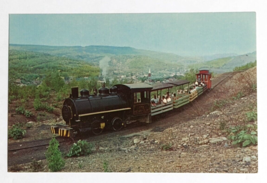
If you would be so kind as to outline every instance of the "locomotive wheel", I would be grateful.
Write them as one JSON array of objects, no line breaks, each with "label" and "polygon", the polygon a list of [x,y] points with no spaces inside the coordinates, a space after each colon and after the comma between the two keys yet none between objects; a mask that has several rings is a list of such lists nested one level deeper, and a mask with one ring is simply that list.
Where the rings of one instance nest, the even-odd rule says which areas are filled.
[{"label": "locomotive wheel", "polygon": [[122,119],[118,117],[114,117],[112,120],[112,127],[114,131],[116,131],[121,130],[124,124],[123,123]]},{"label": "locomotive wheel", "polygon": [[91,127],[92,127],[91,130],[94,135],[98,135],[102,133],[103,129],[102,127],[101,129],[101,121],[100,120],[96,120],[92,122]]}]

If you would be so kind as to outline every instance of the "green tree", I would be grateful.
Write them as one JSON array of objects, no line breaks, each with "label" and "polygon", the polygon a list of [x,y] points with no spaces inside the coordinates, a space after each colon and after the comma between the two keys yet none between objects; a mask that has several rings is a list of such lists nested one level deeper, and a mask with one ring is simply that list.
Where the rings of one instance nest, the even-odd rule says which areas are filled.
[{"label": "green tree", "polygon": [[62,79],[59,73],[60,72],[54,71],[54,72],[47,74],[43,82],[49,87],[52,89],[57,90],[55,91],[59,91],[65,84],[63,78]]},{"label": "green tree", "polygon": [[59,143],[54,137],[50,140],[49,145],[49,146],[46,152],[46,158],[48,162],[48,168],[53,172],[59,171],[60,170],[65,166],[65,162],[59,149]]},{"label": "green tree", "polygon": [[198,70],[196,69],[190,69],[190,70],[186,72],[184,78],[192,83],[196,81],[196,75],[198,72]]}]

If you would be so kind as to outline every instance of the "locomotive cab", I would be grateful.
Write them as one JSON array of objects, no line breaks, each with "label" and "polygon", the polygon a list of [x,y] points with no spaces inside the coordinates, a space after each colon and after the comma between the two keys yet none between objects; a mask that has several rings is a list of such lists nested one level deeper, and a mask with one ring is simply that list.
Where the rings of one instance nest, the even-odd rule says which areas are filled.
[{"label": "locomotive cab", "polygon": [[149,123],[151,122],[151,111],[150,98],[150,94],[152,87],[152,86],[142,83],[138,84],[119,84],[114,86],[116,86],[118,90],[117,90],[119,95],[124,95],[124,97],[128,98],[130,104],[131,110],[128,117],[128,122],[126,123],[131,123],[131,121],[135,121]]}]

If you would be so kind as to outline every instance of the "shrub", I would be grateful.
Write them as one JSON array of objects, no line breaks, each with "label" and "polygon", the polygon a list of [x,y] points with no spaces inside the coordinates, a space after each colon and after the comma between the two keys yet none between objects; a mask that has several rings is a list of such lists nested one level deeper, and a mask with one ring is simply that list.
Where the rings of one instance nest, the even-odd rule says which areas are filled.
[{"label": "shrub", "polygon": [[242,92],[238,92],[236,96],[233,97],[234,100],[237,100],[245,96]]},{"label": "shrub", "polygon": [[61,114],[61,109],[57,108],[56,107],[53,111],[53,114],[57,115],[55,116],[60,116]]},{"label": "shrub", "polygon": [[9,96],[9,100],[8,98],[9,103],[12,103],[12,100],[16,99],[16,96],[13,95]]},{"label": "shrub", "polygon": [[28,118],[32,116],[33,116],[32,112],[27,110],[25,110],[24,113],[24,115]]},{"label": "shrub", "polygon": [[168,150],[172,150],[172,144],[170,142],[169,144],[165,144],[161,146],[161,149],[167,151]]},{"label": "shrub", "polygon": [[211,110],[213,111],[217,109],[219,109],[228,103],[227,102],[226,100],[216,100],[213,105]]},{"label": "shrub", "polygon": [[37,161],[34,159],[31,163],[31,167],[33,172],[38,172],[42,170],[42,163]]},{"label": "shrub", "polygon": [[23,138],[26,132],[26,130],[22,129],[20,124],[16,124],[12,126],[11,129],[8,130],[8,137],[11,138],[16,139],[14,140],[19,139]]},{"label": "shrub", "polygon": [[240,71],[247,70],[248,69],[256,66],[256,59],[255,62],[252,62],[248,63],[245,65],[238,67],[236,67],[232,70],[235,71]]},{"label": "shrub", "polygon": [[224,122],[220,122],[220,130],[224,130],[226,126],[226,123]]},{"label": "shrub", "polygon": [[247,119],[249,122],[256,121],[257,119],[257,112],[251,111],[252,112],[248,112],[246,113]]},{"label": "shrub", "polygon": [[47,104],[45,104],[44,108],[49,112],[53,112],[54,108],[55,107],[50,106]]},{"label": "shrub", "polygon": [[256,130],[257,126],[255,125],[250,125],[250,124],[248,125],[232,127],[229,129],[230,133],[230,136],[229,134],[228,138],[233,141],[232,142],[233,145],[238,144],[239,144],[244,147],[248,146],[252,144],[257,144],[257,134]]},{"label": "shrub", "polygon": [[17,114],[24,114],[25,110],[23,106],[21,106],[15,109]]},{"label": "shrub", "polygon": [[60,170],[65,166],[65,162],[60,151],[58,147],[59,147],[59,143],[54,137],[50,140],[49,145],[49,146],[46,152],[46,158],[48,162],[48,168],[53,172],[59,171]]},{"label": "shrub", "polygon": [[34,100],[34,105],[33,103],[35,110],[41,110],[42,109],[42,105],[39,97],[38,95]]},{"label": "shrub", "polygon": [[31,123],[26,123],[25,127],[28,128],[32,128],[33,124]]},{"label": "shrub", "polygon": [[60,93],[58,93],[56,99],[57,103],[58,102],[63,100],[62,94]]},{"label": "shrub", "polygon": [[69,152],[67,155],[69,157],[76,156],[87,155],[91,153],[92,151],[92,149],[93,145],[88,143],[88,142],[84,140],[80,140],[76,143],[74,143]]},{"label": "shrub", "polygon": [[103,165],[104,172],[110,172],[108,167],[108,163],[109,162],[105,161],[104,160]]}]

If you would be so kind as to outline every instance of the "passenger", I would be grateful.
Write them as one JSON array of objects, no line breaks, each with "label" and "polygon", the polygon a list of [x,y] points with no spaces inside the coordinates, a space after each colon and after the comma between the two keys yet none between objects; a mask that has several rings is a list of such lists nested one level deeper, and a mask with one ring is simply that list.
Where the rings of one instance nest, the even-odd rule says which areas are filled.
[{"label": "passenger", "polygon": [[161,97],[159,96],[158,100],[158,104],[161,104]]},{"label": "passenger", "polygon": [[150,100],[153,101],[156,103],[154,104],[158,104],[159,100],[156,96],[155,94],[154,97]]},{"label": "passenger", "polygon": [[162,103],[165,104],[167,103],[167,101],[165,97],[166,96],[162,96]]},{"label": "passenger", "polygon": [[97,89],[93,89],[93,95],[95,95],[96,97],[97,93]]},{"label": "passenger", "polygon": [[171,97],[169,95],[166,100],[168,101],[166,102],[171,102]]},{"label": "passenger", "polygon": [[156,106],[156,104],[154,100],[151,102],[151,106]]},{"label": "passenger", "polygon": [[169,97],[170,99],[170,93],[168,91],[166,94],[166,101]]},{"label": "passenger", "polygon": [[173,95],[173,100],[176,100],[177,99],[176,94],[175,92]]}]

